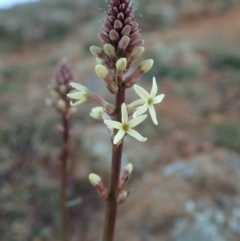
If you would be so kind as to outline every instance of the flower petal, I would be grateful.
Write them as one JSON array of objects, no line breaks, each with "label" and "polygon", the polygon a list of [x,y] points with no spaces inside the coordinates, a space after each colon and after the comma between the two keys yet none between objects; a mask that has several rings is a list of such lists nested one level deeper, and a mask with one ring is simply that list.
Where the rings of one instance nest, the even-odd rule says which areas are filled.
[{"label": "flower petal", "polygon": [[128,115],[127,108],[125,103],[123,103],[121,107],[121,111],[122,117],[121,119],[123,124],[129,123],[128,122]]},{"label": "flower petal", "polygon": [[149,111],[152,119],[155,125],[158,125],[158,122],[156,117],[156,113],[153,105],[152,104],[149,108]]},{"label": "flower petal", "polygon": [[145,101],[147,102],[149,98],[150,97],[148,92],[144,89],[138,85],[135,84],[134,87],[134,89],[139,96]]},{"label": "flower petal", "polygon": [[121,130],[120,129],[114,138],[113,144],[115,145],[124,137],[125,133],[125,131]]},{"label": "flower petal", "polygon": [[144,105],[137,108],[137,109],[133,114],[133,118],[135,118],[140,115],[147,111],[148,107],[148,105],[146,102]]},{"label": "flower petal", "polygon": [[129,121],[129,123],[128,123],[130,128],[132,128],[136,126],[142,122],[146,119],[147,115],[142,115],[140,116],[139,116]]},{"label": "flower petal", "polygon": [[152,88],[150,94],[151,97],[155,97],[157,93],[158,89],[158,87],[156,83],[156,79],[157,78],[153,77],[153,83]]},{"label": "flower petal", "polygon": [[161,102],[165,96],[165,94],[161,94],[155,97],[154,98],[153,104],[156,104]]},{"label": "flower petal", "polygon": [[145,138],[142,136],[136,131],[132,129],[130,129],[127,131],[127,135],[128,134],[138,140],[142,142],[146,141],[148,139],[146,138]]},{"label": "flower petal", "polygon": [[71,86],[76,89],[80,91],[84,91],[85,92],[89,90],[84,86],[80,84],[73,82],[71,82],[70,85]]},{"label": "flower petal", "polygon": [[72,102],[71,100],[70,105],[73,106],[80,105],[81,104],[87,100],[88,99],[82,99],[76,102]]},{"label": "flower petal", "polygon": [[67,94],[68,97],[72,99],[82,99],[86,97],[86,94],[83,92],[73,92],[75,93],[71,93]]},{"label": "flower petal", "polygon": [[117,129],[122,129],[122,124],[120,122],[109,120],[104,120],[104,122],[107,126]]}]

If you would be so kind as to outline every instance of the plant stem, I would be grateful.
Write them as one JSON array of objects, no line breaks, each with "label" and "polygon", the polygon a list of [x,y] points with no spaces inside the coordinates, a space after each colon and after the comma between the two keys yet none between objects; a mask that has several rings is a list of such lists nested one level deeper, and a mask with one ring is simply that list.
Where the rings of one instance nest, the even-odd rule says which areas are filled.
[{"label": "plant stem", "polygon": [[[112,156],[112,163],[111,172],[110,187],[109,194],[108,198],[106,202],[106,209],[104,226],[103,239],[102,241],[113,241],[114,236],[115,224],[117,213],[117,209],[118,205],[117,200],[118,193],[119,179],[121,166],[121,162],[123,145],[123,139],[120,145],[113,145]],[[121,87],[116,95],[116,121],[122,122],[121,121],[121,108],[123,102],[124,104],[125,94],[125,89]],[[116,135],[116,131],[115,129],[115,133]]]},{"label": "plant stem", "polygon": [[66,113],[62,113],[62,117],[63,133],[62,137],[63,139],[61,157],[61,162],[60,183],[61,181],[60,188],[60,227],[61,241],[67,241],[67,215],[66,198],[67,178],[67,167],[68,151],[69,153],[68,146],[69,132],[68,119],[66,115]]}]

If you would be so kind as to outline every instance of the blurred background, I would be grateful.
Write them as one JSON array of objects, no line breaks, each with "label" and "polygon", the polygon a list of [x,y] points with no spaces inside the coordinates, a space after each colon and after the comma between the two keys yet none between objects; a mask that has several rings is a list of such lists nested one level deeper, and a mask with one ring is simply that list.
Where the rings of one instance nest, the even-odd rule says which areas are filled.
[{"label": "blurred background", "polygon": [[[128,240],[133,241],[235,241],[240,240],[240,26],[240,0],[137,0],[135,14],[141,28],[146,50],[141,60],[153,58],[155,62],[154,67],[140,79],[138,84],[150,91],[153,75],[157,78],[160,93],[167,94],[162,103],[156,106],[158,115],[159,125],[155,127],[150,118],[138,127],[142,135],[148,137],[147,143],[140,143],[126,136],[123,158],[123,165],[132,162],[135,168],[127,190],[133,189],[127,201],[120,206],[116,232],[116,241]],[[59,223],[58,174],[61,137],[57,127],[60,122],[58,114],[50,107],[45,105],[44,100],[49,95],[47,87],[54,76],[59,62],[63,57],[67,57],[75,75],[75,79],[113,103],[113,98],[105,88],[103,82],[97,78],[94,70],[95,58],[90,54],[89,47],[93,45],[102,46],[97,36],[108,5],[104,0],[46,0],[9,7],[10,1],[0,0],[0,92],[0,240],[9,241],[57,241]],[[68,206],[70,219],[69,228],[72,236],[71,241],[100,241],[104,215],[104,203],[100,199],[96,191],[89,183],[87,176],[92,172],[100,174],[107,186],[109,176],[111,147],[106,127],[89,116],[90,109],[96,105],[91,102],[87,102],[80,106],[71,123],[74,134],[70,144]],[[138,96],[131,90],[127,90],[127,102],[134,100]]]}]

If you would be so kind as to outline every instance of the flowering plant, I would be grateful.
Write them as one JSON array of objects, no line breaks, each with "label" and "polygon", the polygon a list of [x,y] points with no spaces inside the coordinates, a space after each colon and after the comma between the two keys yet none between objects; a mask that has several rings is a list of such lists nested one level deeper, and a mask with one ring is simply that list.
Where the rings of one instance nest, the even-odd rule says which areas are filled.
[{"label": "flowering plant", "polygon": [[[130,74],[128,74],[130,68],[133,61],[139,58],[144,52],[144,42],[139,31],[138,25],[134,20],[133,6],[129,0],[108,0],[109,4],[107,15],[102,27],[102,31],[98,35],[103,44],[103,47],[91,46],[90,50],[96,58],[96,62],[95,71],[98,77],[105,81],[106,86],[115,98],[115,104],[111,104],[79,83],[71,82],[70,85],[74,91],[65,94],[71,99],[70,106],[78,106],[88,100],[94,100],[99,106],[92,109],[90,113],[91,117],[103,121],[108,127],[112,142],[112,162],[109,189],[105,187],[100,177],[96,174],[90,173],[89,179],[93,186],[95,186],[99,193],[106,203],[106,208],[104,228],[102,241],[112,241],[114,237],[114,230],[118,205],[126,200],[128,193],[124,189],[125,185],[129,179],[133,168],[131,163],[125,166],[121,173],[121,162],[123,147],[123,143],[125,135],[129,135],[142,142],[148,140],[132,128],[134,128],[145,120],[148,115],[144,114],[148,109],[155,125],[158,125],[154,105],[159,103],[164,99],[164,94],[157,95],[158,88],[155,77],[153,79],[153,85],[150,93],[135,83],[137,79],[143,74],[150,70],[153,64],[153,60],[149,59],[141,62],[135,70]],[[125,101],[125,90],[132,87],[141,98],[128,104]]]}]

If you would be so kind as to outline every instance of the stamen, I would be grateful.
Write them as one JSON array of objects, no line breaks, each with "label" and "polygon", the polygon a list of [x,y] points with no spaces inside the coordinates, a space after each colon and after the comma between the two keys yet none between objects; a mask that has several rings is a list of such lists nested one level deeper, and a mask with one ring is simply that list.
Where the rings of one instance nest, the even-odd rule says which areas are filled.
[{"label": "stamen", "polygon": [[127,124],[123,124],[122,127],[122,128],[126,133],[129,129],[129,126]]}]

